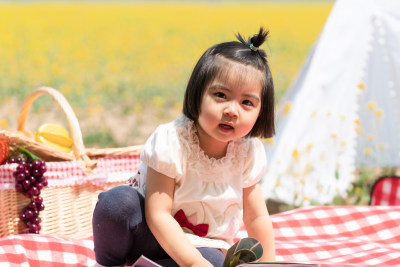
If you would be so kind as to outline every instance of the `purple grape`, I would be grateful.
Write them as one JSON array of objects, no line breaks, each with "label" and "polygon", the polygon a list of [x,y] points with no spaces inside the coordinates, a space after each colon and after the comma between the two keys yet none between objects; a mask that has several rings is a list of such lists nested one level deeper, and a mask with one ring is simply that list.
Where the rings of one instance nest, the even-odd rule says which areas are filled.
[{"label": "purple grape", "polygon": [[45,209],[45,205],[43,203],[37,206],[38,211],[43,211]]},{"label": "purple grape", "polygon": [[36,203],[33,201],[32,200],[28,206],[29,209],[33,211],[34,210],[36,209]]},{"label": "purple grape", "polygon": [[16,157],[18,158],[15,158],[15,162],[18,163],[22,162],[24,160],[20,157]]},{"label": "purple grape", "polygon": [[9,158],[7,162],[9,164],[16,163],[16,159],[14,158]]},{"label": "purple grape", "polygon": [[40,213],[36,208],[33,212],[33,216],[34,218],[38,218],[39,217],[39,213]]},{"label": "purple grape", "polygon": [[20,163],[16,168],[16,172],[19,173],[24,173],[26,169],[26,166]]},{"label": "purple grape", "polygon": [[28,178],[31,184],[35,184],[37,180],[36,180],[34,176],[29,176]]},{"label": "purple grape", "polygon": [[34,214],[33,215],[33,211],[28,209],[28,210],[25,211],[25,215],[27,219],[31,219],[32,218]]},{"label": "purple grape", "polygon": [[36,233],[38,230],[37,224],[33,223],[30,223],[29,226],[29,232],[32,233]]},{"label": "purple grape", "polygon": [[32,176],[37,177],[35,178],[42,176],[42,173],[41,175],[40,170],[33,167],[33,169],[31,171]]},{"label": "purple grape", "polygon": [[47,170],[46,166],[45,165],[41,165],[39,169],[40,174],[43,175]]},{"label": "purple grape", "polygon": [[19,216],[20,220],[24,222],[28,221],[27,220],[25,213],[21,213]]},{"label": "purple grape", "polygon": [[30,188],[31,184],[29,180],[24,180],[22,183],[23,186],[25,190],[28,190]]},{"label": "purple grape", "polygon": [[34,200],[37,206],[38,205],[39,205],[43,203],[43,198],[41,196],[37,196],[39,197],[35,198],[35,200]]},{"label": "purple grape", "polygon": [[17,181],[21,182],[25,180],[26,178],[25,174],[23,173],[17,173],[15,178],[16,178]]},{"label": "purple grape", "polygon": [[35,185],[39,190],[43,189],[43,184],[39,182],[38,181]]},{"label": "purple grape", "polygon": [[32,163],[33,170],[34,169],[39,169],[41,165],[41,162],[38,160],[34,160]]},{"label": "purple grape", "polygon": [[33,217],[35,218],[30,219],[30,223],[35,223],[33,224],[39,225],[41,221],[41,219],[37,217]]},{"label": "purple grape", "polygon": [[26,166],[27,170],[30,170],[28,171],[32,170],[33,164],[30,162],[27,163],[27,168]]},{"label": "purple grape", "polygon": [[48,185],[48,182],[46,178],[45,178],[41,181],[44,187]]},{"label": "purple grape", "polygon": [[39,189],[35,186],[33,186],[27,191],[30,192],[31,192],[32,196],[38,196],[40,194],[40,190],[37,190]]}]

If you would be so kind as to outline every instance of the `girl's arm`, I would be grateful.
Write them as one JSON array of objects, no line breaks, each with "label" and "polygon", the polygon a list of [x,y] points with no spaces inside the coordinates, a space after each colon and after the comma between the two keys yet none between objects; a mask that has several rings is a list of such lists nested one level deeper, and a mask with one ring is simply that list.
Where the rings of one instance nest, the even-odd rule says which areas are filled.
[{"label": "girl's arm", "polygon": [[159,243],[172,259],[180,266],[212,266],[189,241],[178,223],[171,214],[173,199],[175,180],[156,171],[148,166],[146,182],[145,213],[147,224]]},{"label": "girl's arm", "polygon": [[259,240],[263,248],[263,255],[259,261],[275,261],[275,251],[273,229],[272,225],[261,190],[260,186],[258,183],[254,185],[243,189],[243,220],[249,236]]}]

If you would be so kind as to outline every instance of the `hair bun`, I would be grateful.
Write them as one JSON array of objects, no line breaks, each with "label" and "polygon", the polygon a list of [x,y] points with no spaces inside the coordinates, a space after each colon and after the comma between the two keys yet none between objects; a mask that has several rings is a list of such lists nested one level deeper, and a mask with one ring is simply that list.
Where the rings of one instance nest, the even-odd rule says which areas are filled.
[{"label": "hair bun", "polygon": [[269,33],[269,31],[264,29],[263,27],[260,27],[259,33],[254,35],[253,37],[249,38],[249,41],[248,41],[252,46],[257,48],[261,46],[266,40]]},{"label": "hair bun", "polygon": [[259,33],[254,35],[253,37],[249,37],[247,43],[239,32],[236,36],[239,41],[243,44],[250,48],[253,51],[257,51],[260,46],[265,42],[269,33],[269,31],[264,29],[263,27],[260,27]]}]

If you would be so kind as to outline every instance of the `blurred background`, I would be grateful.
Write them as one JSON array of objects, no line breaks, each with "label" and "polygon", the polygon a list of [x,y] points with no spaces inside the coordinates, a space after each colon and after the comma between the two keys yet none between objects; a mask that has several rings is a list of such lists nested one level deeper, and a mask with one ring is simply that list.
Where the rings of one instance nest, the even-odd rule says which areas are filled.
[{"label": "blurred background", "polygon": [[[159,123],[170,121],[181,113],[183,95],[190,74],[199,57],[207,48],[216,43],[235,40],[235,34],[239,32],[246,37],[255,34],[262,25],[270,30],[270,38],[263,48],[267,52],[274,79],[278,103],[296,76],[311,47],[321,31],[333,5],[333,1],[160,1],[126,1],[120,2],[104,1],[0,1],[0,129],[14,131],[22,102],[36,87],[49,86],[58,90],[65,96],[77,115],[86,147],[115,147],[142,144]],[[64,115],[60,113],[57,106],[49,97],[43,96],[34,103],[28,117],[27,129],[34,133],[41,124],[51,122],[64,123]]]}]

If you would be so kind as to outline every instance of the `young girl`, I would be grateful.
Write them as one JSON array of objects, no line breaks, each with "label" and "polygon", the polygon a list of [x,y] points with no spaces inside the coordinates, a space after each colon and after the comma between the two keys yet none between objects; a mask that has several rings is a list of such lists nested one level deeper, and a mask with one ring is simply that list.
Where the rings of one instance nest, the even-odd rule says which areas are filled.
[{"label": "young girl", "polygon": [[275,256],[272,224],[258,183],[263,175],[266,165],[266,159],[263,144],[256,137],[270,138],[274,133],[274,92],[273,83],[265,52],[258,47],[266,40],[268,32],[261,28],[259,32],[246,42],[240,34],[236,35],[240,42],[228,42],[214,45],[205,52],[196,65],[188,83],[184,99],[183,114],[172,122],[159,126],[147,141],[141,154],[141,163],[138,174],[134,177],[142,190],[145,181],[145,198],[139,191],[127,186],[120,186],[100,194],[93,218],[94,248],[96,260],[99,264],[108,266],[119,265],[132,265],[139,256],[144,255],[163,266],[222,266],[225,252],[231,245],[243,221],[249,236],[253,237],[260,241],[264,249],[264,254],[260,261],[275,261]]}]

